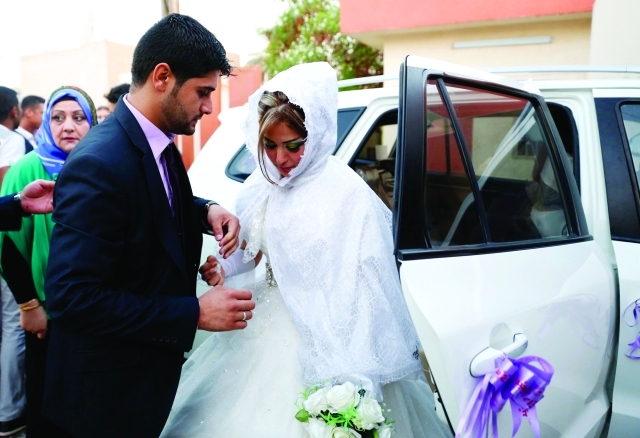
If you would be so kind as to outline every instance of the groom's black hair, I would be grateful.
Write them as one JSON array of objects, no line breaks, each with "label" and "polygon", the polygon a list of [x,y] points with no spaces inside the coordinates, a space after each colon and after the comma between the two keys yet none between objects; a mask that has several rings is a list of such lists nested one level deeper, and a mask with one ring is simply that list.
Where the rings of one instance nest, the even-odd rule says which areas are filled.
[{"label": "groom's black hair", "polygon": [[222,76],[230,76],[232,69],[226,56],[225,49],[212,33],[196,20],[189,16],[177,14],[170,14],[153,25],[142,37],[135,48],[132,65],[132,87],[138,87],[143,85],[156,66],[161,63],[167,63],[175,76],[177,86],[181,86],[187,79],[203,77],[213,71],[220,71]]}]

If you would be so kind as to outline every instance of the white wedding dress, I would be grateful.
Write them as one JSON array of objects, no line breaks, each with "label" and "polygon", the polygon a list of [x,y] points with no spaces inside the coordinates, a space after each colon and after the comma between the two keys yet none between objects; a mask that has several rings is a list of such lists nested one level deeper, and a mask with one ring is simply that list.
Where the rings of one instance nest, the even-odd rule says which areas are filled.
[{"label": "white wedding dress", "polygon": [[[297,354],[300,337],[268,267],[266,280],[244,287],[252,291],[257,306],[246,330],[212,334],[191,356],[184,365],[178,391],[167,423],[161,437],[220,438],[309,438],[308,434],[295,416],[297,411],[296,402],[305,387],[299,378],[301,371]],[[389,410],[386,417],[394,421],[395,438],[438,438],[451,436],[447,427],[437,418],[433,393],[422,375],[414,375],[382,386],[383,400]],[[263,236],[261,249],[268,258],[266,240]]]},{"label": "white wedding dress", "polygon": [[[255,257],[260,249],[267,254],[273,268],[272,276],[278,283],[266,281],[247,286],[253,293],[257,309],[245,330],[214,334],[198,348],[185,364],[177,395],[162,437],[305,438],[309,435],[295,418],[297,401],[307,386],[328,382],[334,384],[349,380],[377,391],[390,411],[385,415],[394,421],[397,438],[450,437],[449,429],[436,417],[434,397],[422,374],[418,352],[420,344],[403,297],[397,269],[391,227],[391,212],[356,173],[332,155],[337,139],[337,81],[335,72],[327,63],[312,63],[295,66],[277,75],[251,96],[244,130],[248,147],[255,159],[258,155],[259,102],[264,92],[280,91],[304,112],[307,135],[304,152],[299,163],[287,177],[282,176],[268,158],[261,160],[266,168],[259,167],[245,182],[237,198],[236,211],[241,223],[241,239],[247,243],[244,253],[245,262]],[[269,174],[272,184],[263,176],[263,171]]]}]

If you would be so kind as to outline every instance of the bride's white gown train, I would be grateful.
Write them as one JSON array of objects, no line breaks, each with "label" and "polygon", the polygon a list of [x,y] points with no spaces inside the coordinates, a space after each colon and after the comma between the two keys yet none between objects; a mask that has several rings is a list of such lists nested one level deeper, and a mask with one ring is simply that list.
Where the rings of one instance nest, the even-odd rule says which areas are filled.
[{"label": "bride's white gown train", "polygon": [[[241,239],[247,242],[244,256],[251,259],[268,245],[278,287],[266,281],[250,285],[257,306],[246,330],[213,334],[185,363],[178,391],[163,437],[286,438],[305,438],[309,435],[296,419],[296,401],[305,388],[304,383],[332,379],[335,383],[354,376],[361,376],[373,383],[392,382],[382,387],[388,418],[395,420],[396,438],[437,438],[451,435],[436,415],[433,394],[423,377],[409,377],[421,373],[417,355],[419,342],[403,299],[393,249],[391,212],[358,176],[348,166],[332,155],[337,143],[337,79],[335,71],[326,63],[310,63],[295,66],[275,76],[251,96],[244,131],[247,146],[259,166],[244,183],[236,201],[235,211],[242,225]],[[283,92],[291,104],[303,110],[306,130],[305,149],[298,165],[285,178],[259,148],[259,103],[266,92]],[[265,167],[260,168],[260,153]]]},{"label": "bride's white gown train", "polygon": [[[169,418],[161,437],[282,438],[305,438],[309,435],[294,417],[298,409],[295,404],[305,385],[299,380],[300,368],[296,351],[300,338],[277,287],[269,285],[267,280],[246,287],[253,292],[256,303],[254,315],[246,330],[212,334],[192,355],[184,365],[178,392]],[[433,393],[423,378],[407,378],[383,386],[384,403],[391,411],[386,415],[395,422],[395,438],[430,437],[436,438],[450,436],[447,427],[436,417]]]}]

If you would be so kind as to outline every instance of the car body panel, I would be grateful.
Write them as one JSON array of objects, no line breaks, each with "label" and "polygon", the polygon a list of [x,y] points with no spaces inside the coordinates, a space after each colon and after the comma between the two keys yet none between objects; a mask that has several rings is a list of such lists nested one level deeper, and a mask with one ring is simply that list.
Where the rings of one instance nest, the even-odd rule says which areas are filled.
[{"label": "car body panel", "polygon": [[[399,206],[395,212],[396,238],[403,290],[435,382],[452,426],[456,425],[478,381],[470,373],[470,364],[477,354],[489,347],[500,349],[513,342],[513,336],[521,332],[529,339],[525,355],[539,356],[549,361],[557,370],[538,409],[542,428],[550,436],[595,436],[604,426],[609,405],[605,387],[610,361],[616,312],[614,274],[609,257],[592,238],[580,241],[558,239],[551,247],[536,247],[533,241],[516,245],[488,245],[484,252],[473,246],[431,249],[429,232],[416,223],[416,201],[423,196],[419,192],[401,202],[412,202],[409,206]],[[420,183],[420,153],[411,153],[424,147],[423,135],[429,146],[430,138],[425,133],[434,127],[427,114],[420,115],[421,108],[427,109],[418,92],[429,93],[424,81],[426,77],[462,79],[465,86],[490,86],[492,90],[527,93],[527,89],[480,73],[474,78],[472,69],[464,69],[463,79],[438,62],[433,69],[430,61],[408,57],[402,89],[399,131],[396,197],[405,197]],[[563,159],[564,165],[558,168],[558,178],[564,171],[569,182],[573,177],[567,160]],[[579,221],[582,205],[579,201],[568,208],[575,208]],[[453,105],[456,114],[464,112],[464,102]],[[538,119],[548,115],[543,107],[536,110]],[[476,111],[480,101],[468,102]],[[416,127],[420,120],[427,124],[424,128]],[[426,245],[422,245],[420,234],[425,234]],[[569,184],[570,190],[577,193],[577,186]],[[478,177],[481,190],[484,177]],[[551,134],[550,139],[558,143],[556,136]],[[495,155],[487,169],[495,162]],[[454,132],[458,129],[454,119]]]},{"label": "car body panel", "polygon": [[539,419],[543,425],[564,434],[570,426],[576,428],[571,419],[584,415],[589,402],[595,402],[597,417],[591,411],[579,429],[586,432],[603,424],[608,407],[603,385],[612,341],[606,334],[611,332],[611,305],[608,293],[613,287],[613,276],[606,267],[606,258],[592,241],[578,244],[477,256],[448,257],[403,262],[400,269],[401,280],[408,305],[441,397],[453,426],[457,424],[478,380],[471,377],[469,367],[471,360],[489,345],[498,349],[511,342],[514,333],[525,333],[530,343],[523,355],[542,356],[555,367],[555,375],[538,407]]},{"label": "car body panel", "polygon": [[[634,325],[633,316],[633,307],[628,307],[640,298],[640,270],[637,265],[640,260],[640,244],[628,242],[614,241],[613,244],[618,262],[618,275],[620,286],[620,317],[618,323],[619,337],[620,341],[617,350],[617,362],[615,368],[615,381],[613,391],[611,425],[609,431],[609,436],[614,437],[633,436],[637,435],[640,425],[640,404],[638,399],[640,392],[640,380],[638,376],[640,372],[640,360],[632,360],[625,356],[631,349],[628,344],[634,342],[638,334],[640,327]],[[639,351],[633,354],[638,355]]]},{"label": "car body panel", "polygon": [[[637,266],[640,259],[640,195],[638,184],[640,161],[638,154],[636,138],[640,129],[640,118],[638,114],[640,99],[628,93],[621,95],[608,88],[596,93],[595,103],[598,120],[601,126],[600,147],[602,151],[610,228],[617,267],[617,276],[619,284],[618,323],[619,342],[614,366],[615,372],[612,397],[612,412],[609,432],[609,436],[634,436],[640,427],[640,412],[637,408],[640,404],[637,379],[640,363],[626,356],[632,349],[628,344],[633,344],[637,337],[640,327],[633,316],[637,301],[640,297],[640,273]],[[637,351],[632,354],[637,357]]]}]

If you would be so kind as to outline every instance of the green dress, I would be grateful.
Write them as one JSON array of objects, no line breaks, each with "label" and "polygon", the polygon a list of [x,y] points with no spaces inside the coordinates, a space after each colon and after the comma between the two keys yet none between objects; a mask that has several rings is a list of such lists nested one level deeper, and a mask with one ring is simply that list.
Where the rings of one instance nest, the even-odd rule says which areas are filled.
[{"label": "green dress", "polygon": [[[39,300],[44,307],[45,303],[44,282],[49,255],[50,241],[54,224],[51,218],[52,214],[38,214],[22,219],[22,226],[20,230],[0,233],[0,249],[5,235],[9,235],[19,251],[30,266],[35,287]],[[29,183],[37,179],[52,180],[43,165],[40,159],[33,151],[23,157],[10,167],[5,176],[0,191],[0,195],[7,195],[21,191]]]}]

